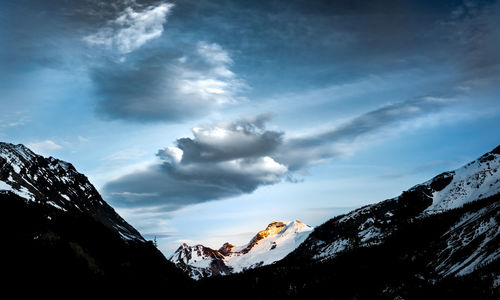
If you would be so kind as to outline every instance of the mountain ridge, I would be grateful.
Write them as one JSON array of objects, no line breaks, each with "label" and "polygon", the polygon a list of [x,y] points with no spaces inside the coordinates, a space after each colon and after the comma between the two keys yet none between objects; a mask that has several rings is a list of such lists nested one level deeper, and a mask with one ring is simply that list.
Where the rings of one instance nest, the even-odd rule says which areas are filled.
[{"label": "mountain ridge", "polygon": [[47,158],[37,155],[23,145],[0,143],[0,230],[2,230],[2,246],[0,250],[2,261],[2,289],[24,297],[35,291],[39,295],[73,298],[74,294],[94,296],[98,293],[104,295],[121,296],[157,294],[158,290],[152,291],[147,290],[152,285],[164,292],[173,289],[185,289],[191,285],[188,277],[164,257],[151,241],[147,241],[106,203],[85,176],[77,171],[71,164],[51,157]]},{"label": "mountain ridge", "polygon": [[241,272],[250,269],[273,263],[283,258],[300,244],[307,236],[312,231],[311,227],[299,221],[288,222],[286,221],[272,221],[265,229],[260,231],[245,245],[237,247],[227,242],[217,250],[202,245],[188,246],[184,242],[169,259],[185,272],[195,279],[200,279],[206,277],[217,275],[226,275]]},{"label": "mountain ridge", "polygon": [[137,240],[146,241],[136,230],[115,212],[115,210],[104,201],[95,188],[89,181],[87,177],[76,170],[72,164],[50,157],[46,158],[36,154],[22,144],[17,145],[0,142],[0,190],[9,191],[29,201],[47,204],[64,211],[75,210],[90,214],[93,218],[120,234],[126,240]]}]

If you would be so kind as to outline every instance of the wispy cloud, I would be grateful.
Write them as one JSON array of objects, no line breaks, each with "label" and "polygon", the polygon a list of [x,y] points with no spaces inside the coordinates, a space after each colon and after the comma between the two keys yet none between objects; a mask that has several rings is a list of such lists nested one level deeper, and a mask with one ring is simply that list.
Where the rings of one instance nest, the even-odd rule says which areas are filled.
[{"label": "wispy cloud", "polygon": [[51,140],[46,140],[42,141],[29,143],[28,142],[27,147],[34,151],[34,152],[39,154],[46,155],[50,154],[55,151],[63,148],[62,146],[58,144]]},{"label": "wispy cloud", "polygon": [[287,138],[277,153],[276,156],[278,160],[288,166],[290,170],[296,171],[341,155],[345,152],[346,145],[353,144],[357,139],[390,127],[395,127],[402,122],[406,122],[419,117],[434,113],[453,102],[452,99],[429,97],[424,97],[386,105],[358,116],[344,122],[334,128],[327,130],[297,137],[293,137]]},{"label": "wispy cloud", "polygon": [[106,27],[100,29],[95,33],[84,37],[84,41],[92,45],[104,46],[108,48],[115,49],[123,54],[129,53],[139,48],[149,41],[156,38],[160,37],[163,32],[163,27],[166,22],[167,17],[174,5],[170,3],[162,3],[156,6],[151,6],[141,11],[136,11],[131,7],[127,7],[116,19],[109,21]]}]

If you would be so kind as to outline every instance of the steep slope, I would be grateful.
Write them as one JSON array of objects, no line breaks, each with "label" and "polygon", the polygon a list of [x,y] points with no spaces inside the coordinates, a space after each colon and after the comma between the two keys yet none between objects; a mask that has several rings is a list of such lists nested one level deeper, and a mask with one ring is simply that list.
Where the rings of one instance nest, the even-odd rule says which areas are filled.
[{"label": "steep slope", "polygon": [[[105,203],[84,175],[77,172],[70,164],[51,158],[44,158],[35,154],[23,146],[0,143],[0,227],[2,243],[0,250],[2,285],[3,293],[14,292],[16,296],[28,295],[34,291],[38,295],[63,296],[71,299],[75,293],[79,295],[103,292],[116,296],[125,295],[156,293],[169,290],[186,289],[189,285],[190,280],[162,255],[154,246],[152,242],[145,241],[136,230],[115,213],[113,209]],[[148,289],[152,286],[156,287],[154,291]]]},{"label": "steep slope", "polygon": [[483,199],[496,194],[500,193],[500,146],[490,152],[454,171],[444,173],[423,184],[428,186],[434,190],[432,195],[433,203],[425,211],[429,213],[436,213],[442,211],[460,207],[469,202],[479,199]]},{"label": "steep slope", "polygon": [[224,261],[225,256],[219,251],[200,245],[190,246],[184,243],[176,251],[169,259],[173,263],[181,270],[194,279],[199,279],[215,275],[226,275],[232,272],[231,268],[226,265]]},{"label": "steep slope", "polygon": [[178,267],[186,272],[193,278],[198,279],[214,275],[225,275],[240,272],[265,265],[271,264],[282,259],[300,245],[312,231],[311,227],[299,221],[290,222],[276,221],[269,224],[266,229],[258,232],[247,245],[236,247],[226,242],[219,250],[214,250],[210,248],[200,245],[190,247],[186,244],[181,245],[179,248],[170,258]]},{"label": "steep slope", "polygon": [[246,288],[245,298],[277,299],[283,297],[301,299],[430,299],[499,299],[500,295],[500,148],[497,148],[463,167],[454,171],[441,174],[404,192],[398,197],[363,207],[347,214],[336,217],[317,227],[299,247],[285,258],[272,265],[229,276],[208,278],[198,283],[208,296],[216,290],[211,287],[230,286],[230,294]]},{"label": "steep slope", "polygon": [[[424,183],[418,185],[403,193],[398,197],[375,204],[366,206],[330,220],[317,228],[303,244],[298,251],[312,259],[321,260],[329,259],[341,252],[358,247],[366,247],[381,244],[400,227],[417,219],[461,207],[468,203],[500,193],[500,148],[497,148],[470,163],[454,171],[443,173]],[[483,230],[490,230],[498,233],[494,226],[499,223],[493,220],[486,219]],[[476,219],[480,216],[475,215],[463,218]],[[478,260],[475,264],[480,264],[482,260]],[[456,242],[454,247],[460,247]],[[486,244],[479,247],[489,247]],[[464,220],[463,226],[468,223]]]},{"label": "steep slope", "polygon": [[144,241],[143,237],[130,225],[121,218],[101,197],[97,191],[83,174],[78,173],[72,164],[51,157],[47,158],[37,155],[23,145],[16,145],[0,142],[0,191],[9,191],[29,201],[50,205],[63,211],[78,211],[89,215],[112,230],[118,232],[124,239]]}]

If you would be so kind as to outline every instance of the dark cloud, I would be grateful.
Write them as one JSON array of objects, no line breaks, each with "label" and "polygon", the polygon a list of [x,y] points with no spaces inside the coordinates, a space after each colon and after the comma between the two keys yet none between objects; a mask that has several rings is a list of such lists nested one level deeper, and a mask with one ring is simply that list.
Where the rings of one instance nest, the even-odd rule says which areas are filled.
[{"label": "dark cloud", "polygon": [[[229,49],[238,49],[238,62],[234,69],[238,74],[243,73],[253,88],[252,95],[265,97],[272,93],[300,91],[309,88],[349,82],[370,74],[380,75],[409,69],[426,70],[439,68],[442,76],[457,80],[463,74],[475,74],[467,61],[477,59],[478,53],[467,51],[457,35],[470,31],[471,26],[465,23],[487,22],[488,26],[477,26],[473,35],[490,44],[493,51],[496,44],[487,38],[499,32],[495,17],[485,17],[499,11],[497,1],[426,1],[406,1],[402,2],[386,1],[297,1],[278,1],[184,1],[178,4],[169,22],[169,36],[181,40],[200,35]],[[467,17],[456,19],[454,12],[464,6]],[[449,92],[453,87],[443,85],[442,92]],[[467,8],[472,2],[475,8]],[[477,20],[469,22],[466,18]]]},{"label": "dark cloud", "polygon": [[252,192],[260,186],[278,183],[283,179],[293,182],[301,182],[294,177],[294,173],[305,169],[319,162],[335,158],[345,151],[338,145],[353,144],[358,139],[398,125],[403,122],[410,122],[418,117],[431,114],[438,111],[450,102],[450,100],[426,97],[388,105],[361,115],[343,123],[336,128],[306,136],[283,139],[283,133],[266,130],[265,126],[268,116],[249,117],[232,122],[220,122],[192,129],[194,138],[182,138],[177,140],[176,146],[159,150],[157,155],[162,162],[142,171],[127,175],[105,185],[105,191],[114,204],[120,206],[157,206],[163,210],[176,210],[182,206],[231,197]]},{"label": "dark cloud", "polygon": [[180,180],[172,177],[162,166],[157,165],[151,167],[146,170],[127,175],[115,181],[108,183],[104,189],[104,193],[109,201],[118,207],[136,207],[153,206],[158,207],[158,210],[171,211],[176,210],[187,205],[239,195],[241,191],[234,190],[204,182]]},{"label": "dark cloud", "polygon": [[281,143],[282,133],[265,130],[265,123],[267,116],[245,117],[234,122],[221,122],[192,129],[194,138],[184,138],[177,140],[177,147],[170,147],[160,150],[157,155],[161,162],[145,170],[125,176],[106,185],[105,191],[110,197],[111,201],[117,205],[134,206],[142,206],[155,205],[165,210],[174,210],[186,205],[237,196],[244,193],[250,193],[260,186],[279,182],[287,174],[287,167],[273,160],[270,156]]},{"label": "dark cloud", "polygon": [[147,49],[146,54],[134,61],[134,57],[126,58],[132,61],[115,61],[108,59],[103,63],[91,69],[91,78],[95,84],[98,97],[98,111],[101,115],[109,118],[139,121],[177,121],[202,115],[221,105],[236,101],[237,95],[243,84],[229,68],[232,63],[228,53],[217,44],[203,42],[199,42],[193,45],[185,45],[182,50],[169,48],[158,50]]},{"label": "dark cloud", "polygon": [[[182,162],[184,164],[203,162],[217,162],[231,160],[241,158],[255,158],[267,155],[273,152],[282,143],[282,133],[278,132],[265,130],[264,122],[270,118],[266,115],[260,115],[256,117],[250,117],[229,123],[221,123],[194,129],[193,132],[195,138],[182,138],[177,141],[177,147],[183,151]],[[160,150],[159,157],[165,158],[169,156],[168,150]]]},{"label": "dark cloud", "polygon": [[463,5],[457,7],[452,13],[450,19],[444,22],[442,26],[449,29],[452,33],[448,40],[458,51],[458,55],[454,58],[457,62],[458,84],[463,88],[482,88],[500,85],[500,61],[498,58],[498,49],[500,49],[500,31],[498,25],[498,21],[500,18],[500,3],[496,2],[486,6],[482,6],[475,2],[471,1],[465,1]]},{"label": "dark cloud", "polygon": [[235,103],[240,99],[238,94],[245,86],[244,82],[230,70],[233,63],[228,51],[218,44],[198,38],[176,43],[162,43],[158,41],[163,34],[168,18],[175,5],[165,1],[93,1],[53,1],[32,1],[7,2],[0,13],[0,36],[4,47],[0,47],[0,61],[3,67],[0,74],[8,86],[18,85],[32,72],[47,68],[63,69],[73,74],[89,75],[95,93],[97,113],[105,118],[145,122],[152,121],[174,122],[207,114],[224,104]]},{"label": "dark cloud", "polygon": [[136,121],[163,121],[168,122],[177,121],[206,114],[220,105],[236,102],[238,92],[245,84],[229,69],[233,62],[228,52],[216,43],[209,43],[201,40],[188,42],[174,47],[168,45],[149,47],[146,44],[158,38],[162,35],[167,18],[175,5],[168,3],[161,3],[156,6],[150,6],[137,11],[128,6],[115,20],[110,20],[106,26],[84,38],[88,45],[102,49],[102,56],[90,69],[91,77],[95,85],[98,99],[98,112],[109,118]]},{"label": "dark cloud", "polygon": [[[107,118],[137,121],[177,121],[205,115],[224,104],[237,102],[243,90],[246,96],[257,98],[354,81],[365,75],[440,66],[444,76],[453,77],[460,88],[470,88],[482,83],[497,84],[500,66],[496,54],[500,42],[497,22],[500,10],[497,1],[408,1],[396,3],[388,0],[370,1],[269,1],[177,1],[169,13],[163,14],[159,8],[166,7],[168,1],[102,1],[98,0],[68,1],[61,0],[35,1],[3,1],[0,14],[2,45],[0,49],[1,75],[12,78],[14,72],[25,73],[40,67],[73,68],[82,67],[87,70],[95,87],[98,112]],[[453,87],[446,84],[440,92],[449,92]],[[243,79],[253,88],[246,91]],[[205,54],[199,52],[204,46]],[[139,15],[149,18],[135,18]]]}]

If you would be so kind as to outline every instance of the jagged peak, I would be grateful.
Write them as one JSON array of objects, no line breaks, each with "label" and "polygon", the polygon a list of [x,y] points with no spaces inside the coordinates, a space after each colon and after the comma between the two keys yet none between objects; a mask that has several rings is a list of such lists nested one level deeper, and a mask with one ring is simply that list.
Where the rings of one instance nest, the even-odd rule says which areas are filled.
[{"label": "jagged peak", "polygon": [[[239,253],[244,254],[251,250],[252,248],[262,240],[277,235],[290,233],[290,234],[313,230],[314,228],[298,220],[294,221],[273,221],[269,223],[265,229],[258,232],[244,248],[238,247],[228,242],[225,243],[217,250],[207,247],[201,244],[198,244],[191,246],[184,242],[179,247],[175,252],[188,251],[205,251],[216,252],[224,256],[228,256],[232,253]],[[239,250],[233,251],[238,248]]]},{"label": "jagged peak", "polygon": [[22,144],[15,144],[4,142],[0,142],[0,148],[14,149],[19,150],[30,152],[32,152],[30,149]]},{"label": "jagged peak", "polygon": [[235,247],[235,246],[227,242],[225,243],[224,243],[222,247],[218,250],[222,255],[226,256],[230,254]]},{"label": "jagged peak", "polygon": [[258,235],[259,234],[261,234],[266,236],[279,233],[284,228],[291,222],[283,221],[274,221],[270,223],[269,223],[266,229],[259,231]]},{"label": "jagged peak", "polygon": [[85,175],[78,172],[72,164],[52,157],[47,158],[36,154],[27,147],[21,144],[15,145],[10,143],[0,142],[0,190],[13,193],[29,201],[34,201],[64,211],[73,211],[87,214],[119,234],[124,240],[144,240],[140,234],[117,214],[102,198],[98,192]]},{"label": "jagged peak", "polygon": [[21,144],[14,144],[2,142],[0,142],[0,154],[15,155],[13,156],[21,157],[25,159],[28,159],[37,156],[35,153],[25,146]]},{"label": "jagged peak", "polygon": [[183,269],[187,269],[191,276],[196,279],[217,274],[224,275],[258,267],[263,265],[267,265],[282,259],[304,241],[313,229],[312,227],[305,224],[298,220],[294,221],[273,221],[268,224],[265,229],[258,232],[246,246],[235,247],[232,243],[226,242],[217,250],[200,245],[190,246],[184,242],[169,259]]},{"label": "jagged peak", "polygon": [[312,227],[298,220],[296,220],[294,221],[289,223],[286,227],[282,232],[293,230],[293,232],[298,232],[309,231],[313,229]]},{"label": "jagged peak", "polygon": [[498,146],[491,151],[491,153],[498,154],[500,155],[500,145]]}]

